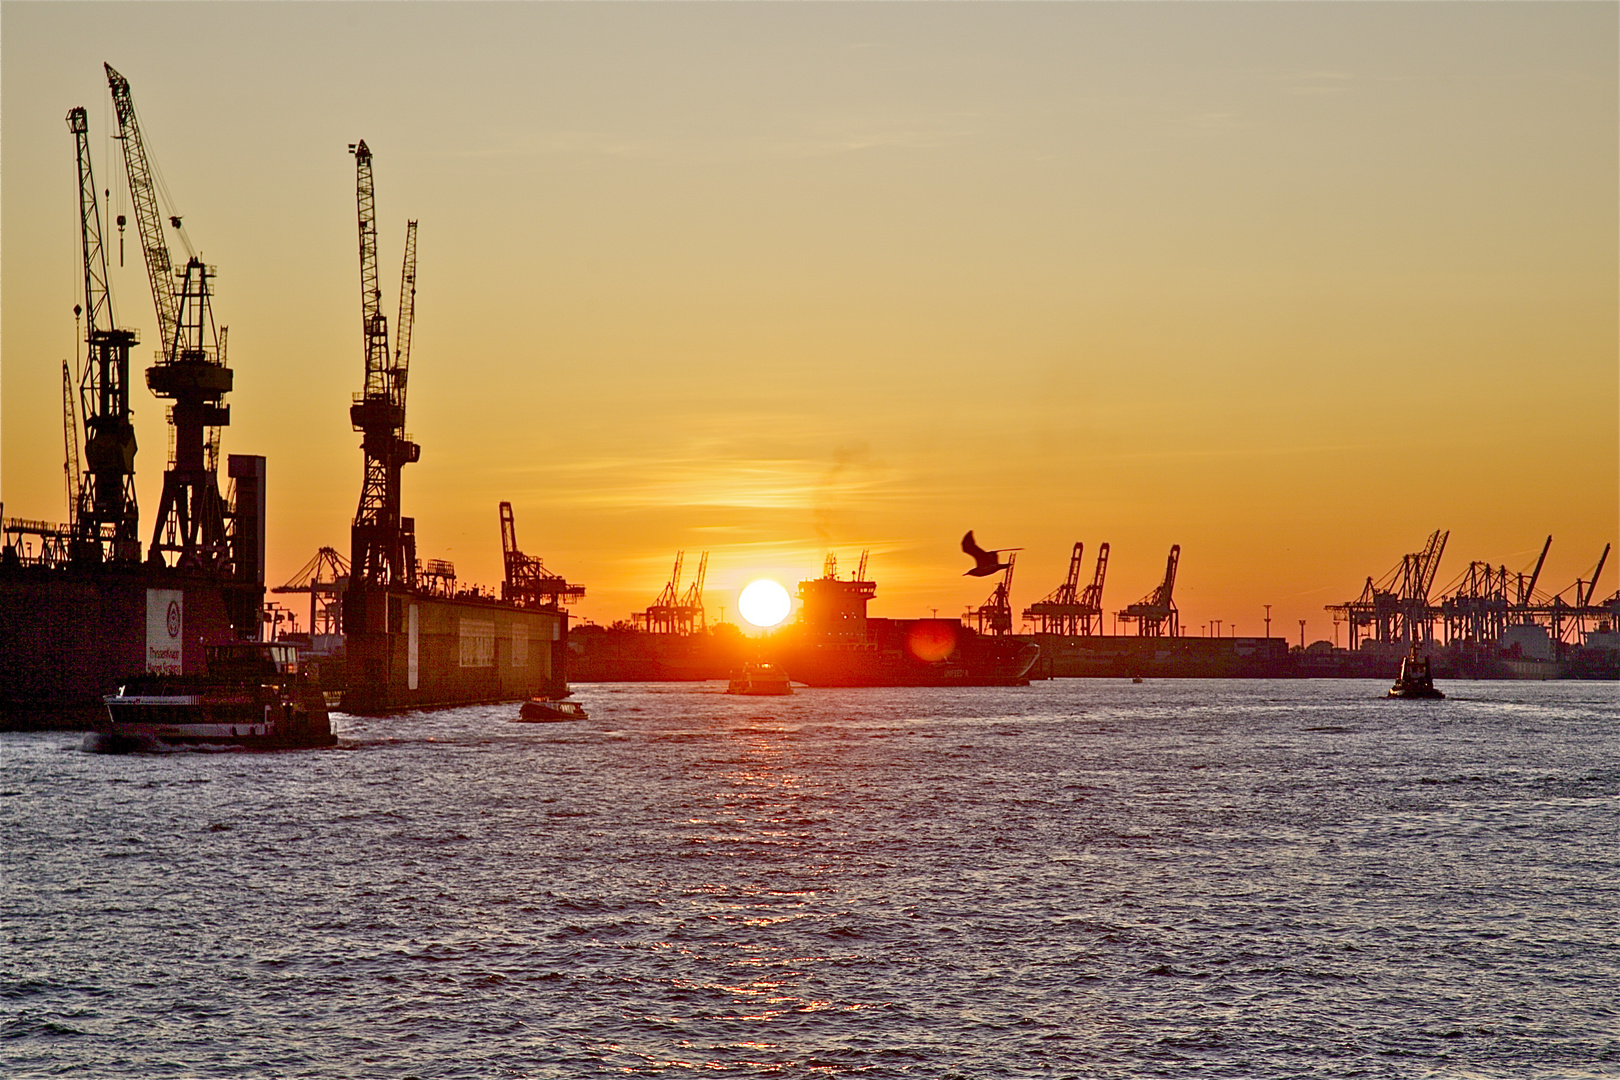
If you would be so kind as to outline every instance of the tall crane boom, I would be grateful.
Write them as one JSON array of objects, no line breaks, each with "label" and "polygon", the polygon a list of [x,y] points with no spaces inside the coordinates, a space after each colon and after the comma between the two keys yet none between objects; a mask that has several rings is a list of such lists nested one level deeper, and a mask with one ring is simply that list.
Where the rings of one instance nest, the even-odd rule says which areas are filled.
[{"label": "tall crane boom", "polygon": [[357,208],[362,306],[362,328],[365,346],[365,370],[364,393],[366,398],[392,401],[393,396],[388,377],[390,368],[387,323],[381,307],[375,216],[375,194],[371,152],[362,139],[353,149],[357,166]]},{"label": "tall crane boom", "polygon": [[1098,618],[1098,633],[1101,633],[1101,614],[1102,610],[1101,599],[1109,561],[1110,547],[1109,542],[1103,542],[1100,546],[1096,561],[1093,580],[1083,591],[1080,598],[1081,606],[1091,609]]},{"label": "tall crane boom", "polygon": [[503,501],[499,505],[505,577],[503,584],[503,598],[526,607],[540,607],[556,611],[559,604],[571,604],[585,595],[585,586],[567,582],[563,577],[547,570],[540,558],[523,553],[517,543],[512,503]]},{"label": "tall crane boom", "polygon": [[[127,175],[162,337],[162,359],[145,373],[149,389],[158,397],[173,401],[170,413],[174,441],[148,555],[149,559],[192,569],[227,570],[233,563],[233,540],[225,522],[231,512],[219,490],[217,471],[208,449],[217,439],[209,430],[230,424],[230,411],[223,399],[233,386],[233,374],[223,361],[211,309],[212,282],[217,272],[194,255],[186,261],[178,291],[158,212],[154,175],[141,134],[128,81],[109,65],[105,66],[118,117]],[[231,614],[238,629],[258,633],[258,611],[245,606]]]},{"label": "tall crane boom", "polygon": [[64,461],[69,529],[77,534],[84,516],[81,501],[79,448],[78,443],[77,419],[75,411],[73,379],[68,361],[64,359],[62,363],[63,418],[64,440]]},{"label": "tall crane boom", "polygon": [[83,107],[75,107],[68,113],[67,122],[75,140],[79,190],[80,229],[86,324],[89,333],[110,329],[114,326],[105,254],[102,245],[100,217],[88,140],[87,112]]},{"label": "tall crane boom", "polygon": [[999,636],[1010,634],[1013,629],[1013,611],[1010,601],[1010,591],[1018,553],[1014,549],[1010,554],[1001,580],[985,603],[969,611],[968,615],[979,632]]},{"label": "tall crane boom", "polygon": [[[405,391],[409,349],[409,323],[414,317],[416,221],[409,221],[400,307],[402,327],[399,353],[389,355],[388,328],[379,285],[372,153],[363,140],[349,146],[356,159],[357,214],[361,276],[362,328],[365,357],[363,389],[351,407],[351,423],[362,435],[365,469],[358,509],[351,531],[351,575],[354,582],[366,585],[415,587],[416,581],[414,521],[401,515],[401,472],[404,465],[420,459],[420,448],[405,436]],[[346,608],[346,617],[355,616],[355,630],[370,624],[365,603]]]},{"label": "tall crane boom", "polygon": [[409,220],[407,224],[406,243],[402,270],[398,317],[395,328],[396,342],[390,380],[395,399],[401,411],[402,419],[405,412],[410,354],[414,321],[414,305],[416,274],[417,220]]},{"label": "tall crane boom", "polygon": [[1518,589],[1517,604],[1522,607],[1531,603],[1534,591],[1551,545],[1553,538],[1550,534],[1546,540],[1534,567],[1528,579],[1521,573],[1518,580]]},{"label": "tall crane boom", "polygon": [[[96,557],[135,562],[139,557],[138,512],[134,479],[134,462],[137,446],[129,399],[129,349],[139,341],[135,332],[116,328],[89,144],[86,109],[75,106],[66,117],[74,139],[79,187],[80,252],[83,278],[88,358],[79,379],[80,409],[85,431],[84,457],[87,470],[81,473],[77,453],[72,454],[73,521],[85,542],[79,552]],[[110,550],[102,551],[104,526],[111,526]],[[76,417],[72,441],[76,450],[78,440]]]},{"label": "tall crane boom", "polygon": [[174,286],[173,268],[157,206],[153,174],[142,137],[128,81],[108,64],[104,64],[117,113],[129,187],[142,243],[145,263],[159,323],[161,342],[166,357],[172,354],[179,324],[179,298]]}]

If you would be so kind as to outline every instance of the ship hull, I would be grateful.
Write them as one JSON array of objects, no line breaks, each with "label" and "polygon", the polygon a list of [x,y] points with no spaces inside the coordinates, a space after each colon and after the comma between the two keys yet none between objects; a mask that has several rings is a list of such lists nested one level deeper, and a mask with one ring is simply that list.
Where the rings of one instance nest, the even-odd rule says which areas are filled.
[{"label": "ship hull", "polygon": [[791,679],[816,687],[907,686],[928,687],[967,686],[1021,686],[1029,683],[1029,673],[1041,653],[1038,645],[1015,638],[982,636],[949,620],[907,620],[867,619],[861,641],[826,641],[803,636],[786,646],[779,661]]}]

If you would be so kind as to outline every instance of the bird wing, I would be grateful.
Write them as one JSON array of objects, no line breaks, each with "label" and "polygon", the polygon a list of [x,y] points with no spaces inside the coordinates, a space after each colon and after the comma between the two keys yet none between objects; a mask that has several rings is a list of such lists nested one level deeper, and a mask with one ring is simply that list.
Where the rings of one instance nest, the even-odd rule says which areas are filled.
[{"label": "bird wing", "polygon": [[963,552],[978,560],[982,560],[988,553],[975,542],[973,531],[969,530],[962,539],[961,546]]}]

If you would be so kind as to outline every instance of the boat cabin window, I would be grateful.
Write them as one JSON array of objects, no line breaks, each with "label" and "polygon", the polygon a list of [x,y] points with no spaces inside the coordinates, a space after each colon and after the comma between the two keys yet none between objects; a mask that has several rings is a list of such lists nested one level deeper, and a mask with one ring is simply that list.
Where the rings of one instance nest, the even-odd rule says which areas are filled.
[{"label": "boat cabin window", "polygon": [[211,673],[250,676],[280,674],[295,674],[298,669],[298,651],[296,646],[282,643],[239,642],[209,646],[204,650],[208,668]]}]

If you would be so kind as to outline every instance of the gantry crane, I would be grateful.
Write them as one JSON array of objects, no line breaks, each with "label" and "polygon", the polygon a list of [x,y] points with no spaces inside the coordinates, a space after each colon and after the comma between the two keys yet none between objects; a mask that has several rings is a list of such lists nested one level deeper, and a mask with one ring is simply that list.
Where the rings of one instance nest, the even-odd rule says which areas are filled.
[{"label": "gantry crane", "polygon": [[706,631],[706,614],[703,602],[703,592],[706,579],[708,552],[704,550],[701,554],[697,570],[677,609],[677,616],[686,628],[685,633]]},{"label": "gantry crane", "polygon": [[671,578],[651,605],[644,611],[633,615],[633,620],[641,624],[649,632],[674,633],[676,628],[676,612],[680,598],[679,589],[685,550],[676,551]]},{"label": "gantry crane", "polygon": [[[81,552],[90,558],[139,561],[138,512],[134,475],[136,439],[129,399],[129,349],[139,341],[134,331],[116,328],[88,137],[87,111],[82,107],[74,107],[66,117],[74,138],[79,182],[80,247],[84,289],[84,308],[88,357],[79,382],[80,410],[83,419],[85,472],[81,475],[76,453],[72,464],[74,499],[72,524],[81,541]],[[76,422],[72,442],[78,446]],[[104,533],[108,542],[108,550],[103,550]]]},{"label": "gantry crane", "polygon": [[1092,581],[1080,594],[1079,600],[1082,616],[1080,633],[1086,635],[1101,635],[1103,631],[1103,615],[1102,598],[1110,552],[1110,544],[1104,541],[1099,548]]},{"label": "gantry crane", "polygon": [[1179,636],[1179,613],[1172,596],[1179,562],[1180,546],[1176,544],[1170,548],[1164,577],[1156,590],[1116,614],[1121,621],[1136,621],[1138,636]]},{"label": "gantry crane", "polygon": [[312,654],[327,654],[334,648],[333,639],[342,632],[342,602],[349,578],[349,563],[332,547],[321,547],[313,558],[308,562],[286,583],[270,590],[276,594],[309,593],[309,627]]},{"label": "gantry crane", "polygon": [[1473,561],[1459,578],[1448,586],[1431,611],[1431,616],[1440,618],[1446,642],[1486,643],[1498,640],[1510,624],[1534,622],[1533,596],[1553,538],[1548,535],[1532,570],[1511,575],[1504,564],[1494,568],[1487,562]]},{"label": "gantry crane", "polygon": [[567,582],[563,577],[547,570],[539,557],[527,555],[518,548],[515,530],[515,521],[511,503],[503,501],[499,506],[505,574],[502,598],[525,607],[536,607],[554,611],[559,610],[559,605],[573,603],[585,595],[585,586]]},{"label": "gantry crane", "polygon": [[703,579],[706,574],[707,552],[701,553],[698,574],[684,595],[680,586],[685,551],[677,551],[671,578],[652,604],[646,610],[633,614],[633,621],[649,632],[686,635],[702,628],[703,609],[701,600]]},{"label": "gantry crane", "polygon": [[357,205],[362,301],[362,328],[365,353],[364,385],[350,411],[352,427],[363,434],[364,474],[358,509],[351,531],[351,579],[356,585],[414,587],[416,582],[414,520],[400,516],[402,466],[420,460],[420,449],[405,433],[406,393],[414,302],[417,221],[408,221],[400,300],[397,350],[390,356],[387,326],[378,279],[374,181],[371,152],[363,140],[349,147],[357,163]]},{"label": "gantry crane", "polygon": [[1067,575],[1064,582],[1049,595],[1023,611],[1023,618],[1037,621],[1040,633],[1076,636],[1102,633],[1102,618],[1101,598],[1109,551],[1109,543],[1100,544],[1093,581],[1083,591],[1078,586],[1082,564],[1084,543],[1076,542],[1073,547]]},{"label": "gantry crane", "polygon": [[1378,581],[1368,577],[1362,593],[1357,599],[1346,603],[1326,606],[1325,610],[1343,617],[1350,625],[1350,648],[1355,651],[1362,636],[1384,644],[1407,647],[1413,644],[1427,645],[1434,640],[1433,625],[1437,610],[1430,605],[1429,595],[1450,531],[1435,530],[1421,552],[1405,554],[1399,563]]},{"label": "gantry crane", "polygon": [[[148,558],[192,569],[219,570],[231,567],[231,541],[226,528],[227,508],[219,490],[217,473],[210,463],[208,429],[229,425],[230,415],[223,398],[232,388],[233,377],[223,358],[210,306],[214,269],[192,254],[180,274],[179,292],[159,217],[153,175],[127,80],[109,65],[104,64],[118,117],[125,166],[162,338],[163,358],[145,373],[153,395],[173,401],[168,415],[174,430],[174,449],[165,475],[160,505]],[[171,223],[179,228],[179,216],[171,216]]]},{"label": "gantry crane", "polygon": [[1530,604],[1538,581],[1553,539],[1552,535],[1548,535],[1533,569],[1527,579],[1523,572],[1517,575],[1517,606],[1524,607]]}]

